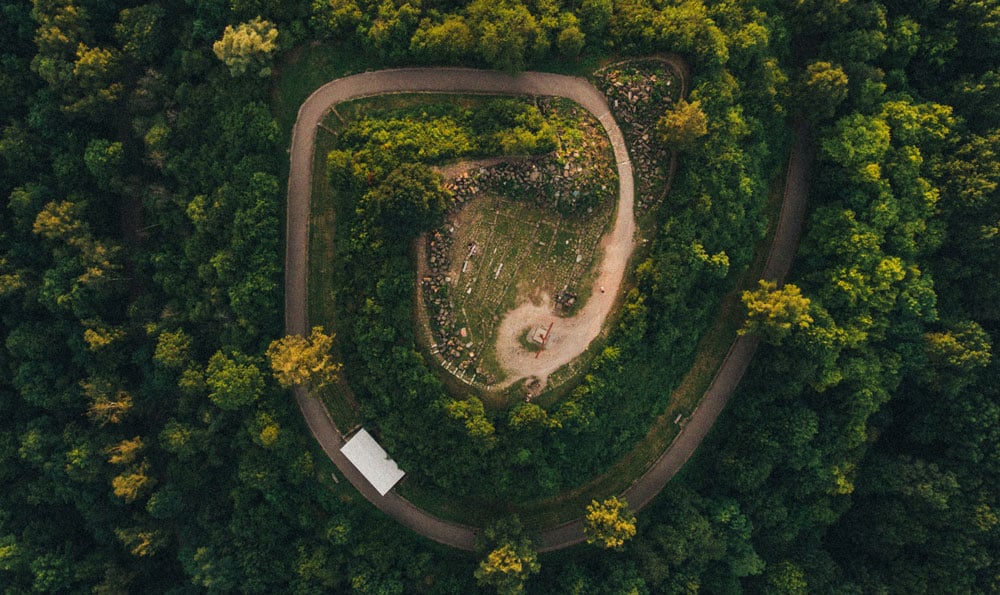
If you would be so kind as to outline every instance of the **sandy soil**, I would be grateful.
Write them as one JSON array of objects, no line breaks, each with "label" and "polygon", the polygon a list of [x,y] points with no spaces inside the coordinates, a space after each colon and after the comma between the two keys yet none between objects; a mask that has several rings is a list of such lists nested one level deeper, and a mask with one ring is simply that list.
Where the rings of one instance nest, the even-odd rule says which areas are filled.
[{"label": "sandy soil", "polygon": [[[577,358],[601,332],[605,322],[615,303],[629,259],[634,249],[635,220],[633,214],[633,195],[630,183],[629,188],[621,190],[614,225],[602,239],[601,246],[603,257],[599,263],[589,299],[572,317],[561,317],[556,314],[551,296],[543,294],[539,304],[526,299],[517,307],[504,315],[499,326],[496,345],[497,357],[508,376],[499,388],[508,386],[522,379],[538,379],[543,387],[550,374]],[[519,339],[526,331],[541,327],[548,328],[551,322],[552,326],[541,354],[524,348]]]}]

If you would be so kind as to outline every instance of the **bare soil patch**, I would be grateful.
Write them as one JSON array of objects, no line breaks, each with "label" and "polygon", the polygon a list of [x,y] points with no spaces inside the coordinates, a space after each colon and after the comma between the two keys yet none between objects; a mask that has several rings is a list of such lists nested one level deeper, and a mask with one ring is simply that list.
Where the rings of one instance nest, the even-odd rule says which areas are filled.
[{"label": "bare soil patch", "polygon": [[[576,104],[545,102],[545,109],[560,126],[560,146],[553,154],[529,158],[497,158],[462,162],[437,169],[449,175],[448,184],[457,201],[444,226],[427,236],[418,252],[421,309],[427,313],[431,338],[430,351],[457,379],[495,392],[525,378],[543,387],[549,371],[539,377],[537,364],[524,371],[519,357],[553,364],[552,352],[559,358],[556,370],[584,352],[591,339],[565,333],[565,329],[589,326],[578,320],[564,326],[586,310],[596,292],[613,296],[618,286],[607,279],[597,285],[600,267],[616,207],[617,175],[611,145],[600,123]],[[536,313],[531,320],[544,318],[555,329],[541,354],[539,345],[521,340],[528,328],[513,329],[514,337],[500,338],[505,320],[522,320],[527,307]]]}]

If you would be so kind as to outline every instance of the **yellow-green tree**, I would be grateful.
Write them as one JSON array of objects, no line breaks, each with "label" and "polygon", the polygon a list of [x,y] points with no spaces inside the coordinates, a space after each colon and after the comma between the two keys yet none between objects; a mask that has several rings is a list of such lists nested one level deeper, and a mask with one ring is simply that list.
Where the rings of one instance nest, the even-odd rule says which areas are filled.
[{"label": "yellow-green tree", "polygon": [[168,540],[164,534],[158,531],[136,527],[129,527],[125,528],[115,528],[114,533],[130,553],[137,557],[143,557],[150,556],[156,553]]},{"label": "yellow-green tree", "polygon": [[210,358],[205,375],[205,383],[210,390],[208,398],[220,408],[226,410],[235,410],[257,400],[260,396],[264,387],[264,376],[252,359],[244,354],[235,352],[228,356],[220,350]]},{"label": "yellow-green tree", "polygon": [[465,19],[460,15],[451,14],[446,16],[440,24],[424,17],[411,39],[410,50],[415,53],[435,62],[458,63],[470,54],[475,45],[476,40],[471,29]]},{"label": "yellow-green tree", "polygon": [[177,331],[163,331],[158,335],[153,357],[154,362],[166,368],[179,370],[188,366],[192,361],[190,353],[192,340],[190,336],[179,328]]},{"label": "yellow-green tree", "polygon": [[108,462],[112,464],[123,465],[127,465],[133,463],[144,448],[144,444],[141,437],[137,436],[132,439],[125,439],[115,444],[107,449],[108,458]]},{"label": "yellow-green tree", "polygon": [[482,534],[477,539],[477,551],[481,553],[488,552],[473,574],[481,586],[494,588],[499,594],[516,594],[524,591],[524,583],[530,575],[540,572],[540,564],[530,538],[526,536],[519,518],[515,516],[502,518],[484,527]]},{"label": "yellow-green tree", "polygon": [[115,383],[107,379],[91,377],[87,380],[81,382],[82,389],[90,401],[87,411],[87,415],[92,421],[100,426],[120,423],[133,408],[133,397],[127,392],[117,387]]},{"label": "yellow-green tree", "polygon": [[487,446],[492,446],[496,442],[494,426],[486,415],[484,406],[481,400],[474,395],[466,399],[452,400],[444,404],[445,411],[449,418],[462,422],[469,436],[481,440]]},{"label": "yellow-green tree", "polygon": [[341,367],[340,363],[334,361],[330,353],[334,336],[325,334],[323,327],[317,326],[312,328],[309,336],[290,335],[271,343],[266,352],[275,378],[285,389],[300,384],[307,384],[318,388],[334,382]]},{"label": "yellow-green tree", "polygon": [[216,56],[226,64],[233,76],[237,76],[242,74],[252,67],[260,67],[259,76],[268,76],[271,72],[268,63],[271,55],[278,47],[276,42],[278,35],[278,29],[270,22],[257,17],[252,20],[234,27],[230,25],[225,28],[222,38],[214,43],[213,50]]},{"label": "yellow-green tree", "polygon": [[799,91],[802,104],[802,111],[815,119],[819,119],[833,116],[838,106],[847,97],[849,80],[847,75],[840,66],[826,61],[817,61],[808,65],[801,82]]},{"label": "yellow-green tree", "polygon": [[991,358],[991,344],[989,336],[976,321],[965,321],[940,332],[929,332],[924,335],[927,352],[932,362],[938,365],[945,365],[965,371],[978,367],[988,366]]},{"label": "yellow-green tree", "polygon": [[636,520],[634,515],[629,511],[627,502],[616,497],[611,497],[599,503],[594,499],[588,507],[584,527],[587,543],[599,545],[606,549],[621,549],[625,542],[636,534]]},{"label": "yellow-green tree", "polygon": [[156,481],[148,475],[149,463],[144,459],[139,465],[129,465],[124,472],[112,479],[112,485],[115,496],[122,498],[127,504],[134,501],[155,485]]},{"label": "yellow-green tree", "polygon": [[741,335],[750,334],[758,334],[771,343],[779,343],[795,330],[808,328],[814,321],[810,314],[811,304],[810,299],[802,295],[800,289],[792,284],[788,284],[779,289],[774,282],[759,280],[759,289],[752,291],[743,291],[742,298],[747,310],[747,319],[739,332]]},{"label": "yellow-green tree", "polygon": [[673,108],[667,111],[657,122],[657,131],[661,140],[670,150],[681,151],[690,148],[697,139],[707,134],[707,117],[701,109],[699,101],[688,102],[681,98]]},{"label": "yellow-green tree", "polygon": [[501,544],[490,552],[474,572],[474,576],[482,586],[493,586],[499,594],[514,594],[523,592],[525,580],[532,574],[540,571],[540,565],[537,560],[537,554],[529,547],[523,547],[512,542]]}]

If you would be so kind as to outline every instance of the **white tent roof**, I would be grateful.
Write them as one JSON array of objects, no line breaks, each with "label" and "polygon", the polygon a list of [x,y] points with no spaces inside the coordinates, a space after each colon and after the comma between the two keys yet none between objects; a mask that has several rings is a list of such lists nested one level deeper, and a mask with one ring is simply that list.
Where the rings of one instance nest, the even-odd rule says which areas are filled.
[{"label": "white tent roof", "polygon": [[342,447],[341,451],[348,459],[365,477],[381,495],[385,495],[405,474],[366,430],[362,428]]}]

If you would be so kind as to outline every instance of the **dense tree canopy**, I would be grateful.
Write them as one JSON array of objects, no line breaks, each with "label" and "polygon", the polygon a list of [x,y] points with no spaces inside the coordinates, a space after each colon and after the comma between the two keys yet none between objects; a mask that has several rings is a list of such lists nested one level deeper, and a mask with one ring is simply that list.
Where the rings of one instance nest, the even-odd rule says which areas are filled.
[{"label": "dense tree canopy", "polygon": [[810,300],[802,296],[800,289],[791,283],[778,289],[775,283],[761,280],[757,290],[744,292],[742,297],[747,310],[747,319],[740,333],[758,333],[771,342],[779,342],[794,331],[807,329],[814,320],[809,313]]},{"label": "dense tree canopy", "polygon": [[259,73],[262,77],[270,74],[270,68],[266,66],[269,56],[277,49],[276,40],[278,36],[278,30],[269,22],[258,17],[248,22],[242,23],[235,27],[227,26],[221,38],[213,44],[213,50],[216,56],[225,63],[233,76],[245,73],[252,66],[262,66]]},{"label": "dense tree canopy", "polygon": [[699,100],[688,103],[685,99],[681,99],[657,122],[657,131],[663,143],[674,151],[681,151],[691,147],[696,140],[708,133],[707,119],[705,113],[701,110]]},{"label": "dense tree canopy", "polygon": [[[1000,331],[1000,198],[1000,7],[991,1],[918,2],[810,0],[794,2],[441,0],[157,1],[0,0],[0,481],[0,583],[10,592],[276,592],[470,593],[481,587],[506,592],[996,592],[1000,543],[1000,370],[994,345]],[[657,230],[641,253],[619,322],[577,386],[551,407],[533,403],[497,412],[469,394],[449,395],[414,345],[411,310],[414,281],[407,240],[441,219],[450,199],[430,161],[495,150],[545,152],[556,142],[538,114],[498,102],[474,131],[492,145],[470,148],[452,119],[356,121],[361,158],[331,153],[328,167],[365,207],[337,213],[337,226],[354,239],[334,247],[339,274],[337,344],[362,417],[415,478],[445,494],[552,495],[581,483],[625,454],[663,410],[722,302],[727,313],[743,310],[721,297],[749,269],[787,153],[792,121],[808,120],[816,151],[806,227],[789,285],[749,289],[747,329],[766,337],[738,392],[690,464],[636,520],[634,534],[616,553],[588,547],[539,557],[526,530],[511,522],[489,527],[475,558],[428,543],[366,505],[315,445],[283,384],[332,376],[329,335],[282,342],[282,224],[287,126],[301,100],[322,78],[372,68],[422,63],[583,71],[583,66],[666,52],[681,54],[692,69],[690,100],[655,105],[664,122],[636,135],[682,153],[665,207],[649,215]]]}]

